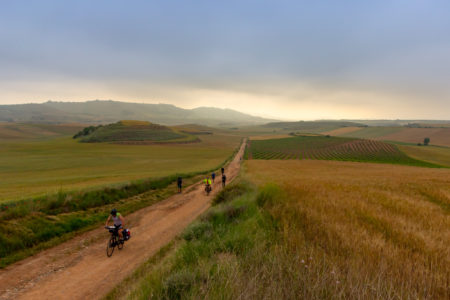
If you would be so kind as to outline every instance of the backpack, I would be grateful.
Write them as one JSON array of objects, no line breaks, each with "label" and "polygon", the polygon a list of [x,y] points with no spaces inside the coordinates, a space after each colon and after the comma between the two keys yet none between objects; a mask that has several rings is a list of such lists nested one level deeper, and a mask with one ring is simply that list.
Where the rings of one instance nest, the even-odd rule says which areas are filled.
[{"label": "backpack", "polygon": [[130,236],[131,238],[131,233],[129,229],[124,229],[122,233],[123,233],[123,236],[125,241],[129,240]]}]

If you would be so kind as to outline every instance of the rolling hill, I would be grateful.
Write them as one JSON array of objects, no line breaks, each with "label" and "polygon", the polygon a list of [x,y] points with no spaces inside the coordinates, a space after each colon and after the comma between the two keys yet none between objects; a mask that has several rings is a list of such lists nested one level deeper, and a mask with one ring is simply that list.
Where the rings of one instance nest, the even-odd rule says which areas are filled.
[{"label": "rolling hill", "polygon": [[113,101],[106,101],[94,100],[96,101],[78,102],[56,102],[50,101],[40,104],[0,105],[0,122],[64,123],[88,123],[92,124],[111,123],[126,119],[143,120],[165,125],[175,125],[193,123],[204,125],[217,126],[252,125],[263,124],[274,120],[253,116],[229,109],[224,109],[209,107],[203,107],[192,109],[184,109],[168,104],[154,104],[132,103]]},{"label": "rolling hill", "polygon": [[123,120],[112,124],[86,127],[74,136],[74,138],[78,138],[81,142],[93,143],[102,142],[192,142],[198,139],[194,137],[194,136],[174,130],[169,127],[144,121]]}]

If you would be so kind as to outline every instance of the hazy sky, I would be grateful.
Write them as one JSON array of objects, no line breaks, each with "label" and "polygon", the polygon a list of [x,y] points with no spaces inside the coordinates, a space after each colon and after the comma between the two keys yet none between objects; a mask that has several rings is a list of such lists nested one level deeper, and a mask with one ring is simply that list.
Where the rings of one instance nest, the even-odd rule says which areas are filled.
[{"label": "hazy sky", "polygon": [[128,1],[122,0],[26,1],[0,1],[0,104],[54,101],[81,101],[97,99],[109,99],[134,102],[170,103],[187,108],[202,106],[226,107],[257,115],[291,119],[346,118],[389,118],[450,119],[450,1],[417,0],[335,1],[232,0],[224,1]]}]

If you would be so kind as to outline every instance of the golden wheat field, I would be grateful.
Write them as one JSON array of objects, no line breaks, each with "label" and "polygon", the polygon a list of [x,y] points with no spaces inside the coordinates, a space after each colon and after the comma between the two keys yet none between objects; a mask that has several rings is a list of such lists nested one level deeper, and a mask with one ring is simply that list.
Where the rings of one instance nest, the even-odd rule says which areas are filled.
[{"label": "golden wheat field", "polygon": [[[430,299],[449,299],[450,264],[450,170],[362,163],[327,161],[283,161],[271,160],[267,161],[248,161],[245,165],[245,176],[261,187],[271,182],[281,187],[285,195],[270,208],[270,213],[279,223],[285,244],[280,253],[280,257],[286,257],[286,273],[292,272],[301,276],[284,277],[282,285],[294,290],[296,286],[303,286],[304,295],[311,298]],[[330,294],[321,294],[326,289]]]}]

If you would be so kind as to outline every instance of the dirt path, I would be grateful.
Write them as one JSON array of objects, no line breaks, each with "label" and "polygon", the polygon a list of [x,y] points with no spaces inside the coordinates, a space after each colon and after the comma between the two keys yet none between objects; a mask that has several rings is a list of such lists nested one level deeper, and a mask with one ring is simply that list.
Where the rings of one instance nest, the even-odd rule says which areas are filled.
[{"label": "dirt path", "polygon": [[[126,217],[130,222],[126,225],[131,228],[132,238],[125,245],[124,249],[119,252],[116,248],[111,258],[106,257],[106,246],[108,234],[103,227],[80,235],[69,241],[0,270],[0,299],[97,299],[103,296],[141,264],[153,255],[163,246],[169,242],[189,224],[210,206],[210,201],[217,192],[221,190],[220,176],[213,186],[212,195],[206,196],[200,183],[187,188],[184,193],[175,195],[152,206],[140,210]],[[226,168],[227,182],[231,181],[239,173],[240,165],[240,159],[243,155],[245,141],[234,159]]]}]

